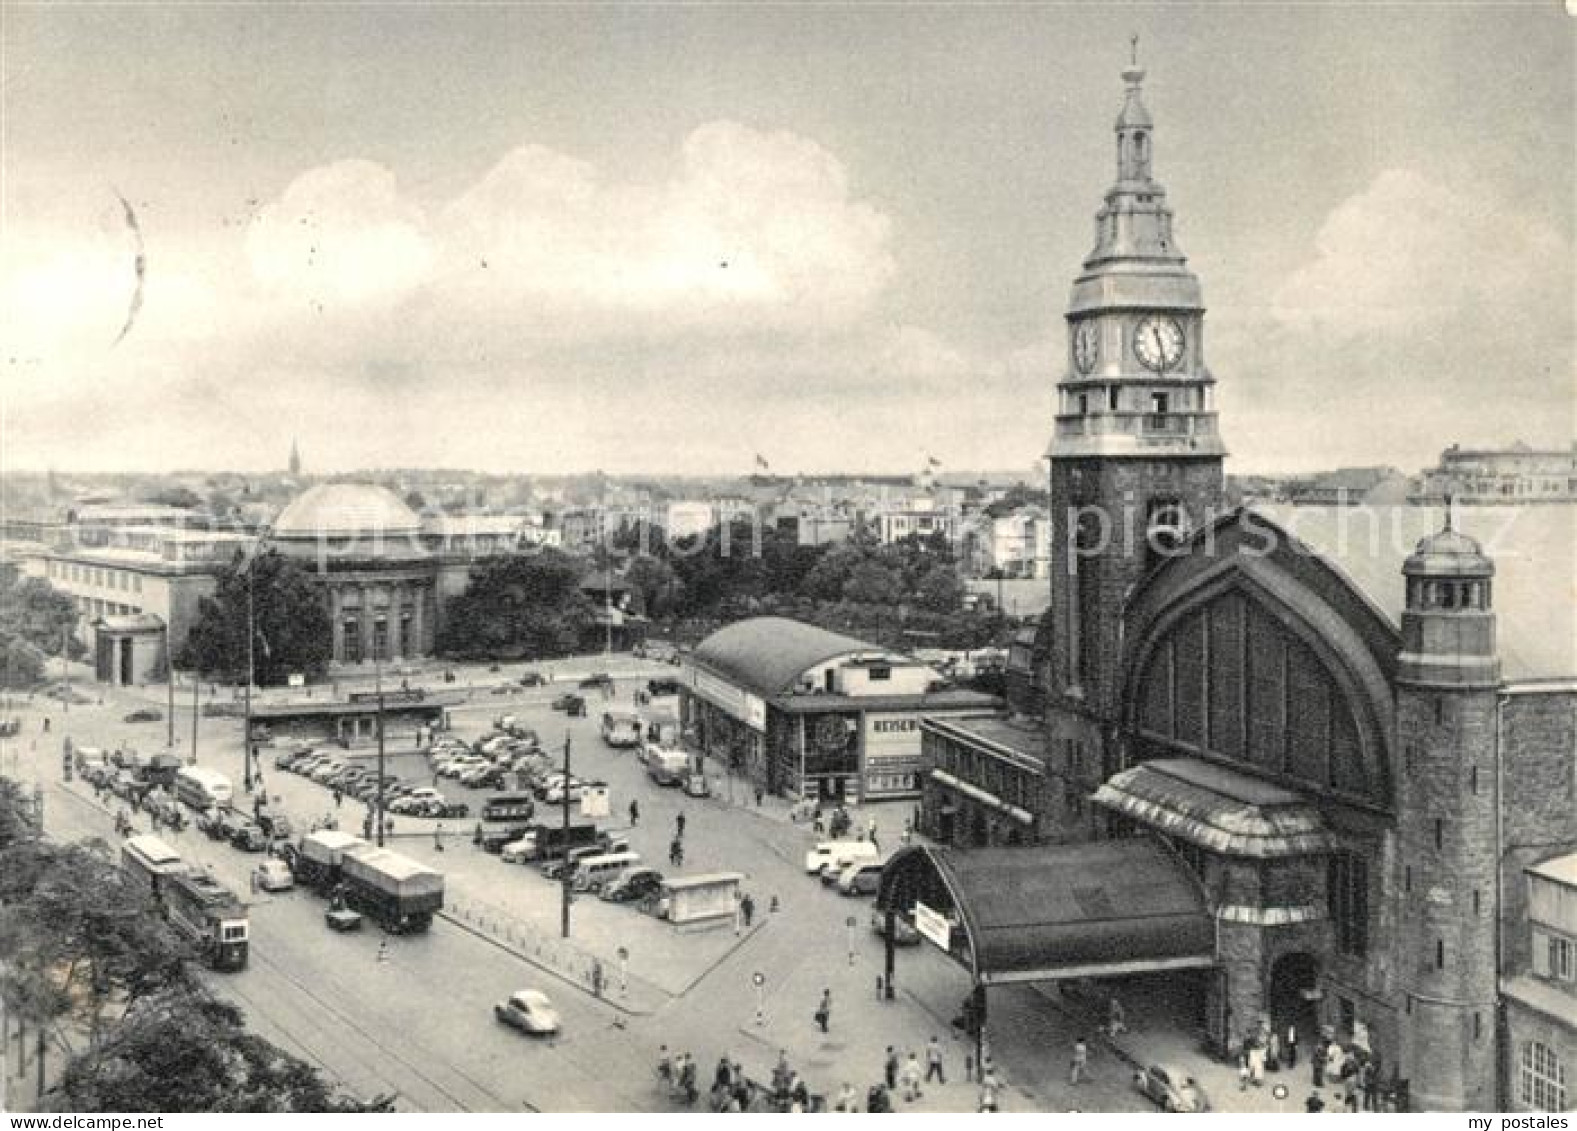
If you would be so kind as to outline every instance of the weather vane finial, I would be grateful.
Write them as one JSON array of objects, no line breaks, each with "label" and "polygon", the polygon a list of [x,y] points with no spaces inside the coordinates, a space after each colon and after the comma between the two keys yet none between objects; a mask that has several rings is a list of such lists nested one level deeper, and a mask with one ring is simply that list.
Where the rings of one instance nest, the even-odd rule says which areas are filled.
[{"label": "weather vane finial", "polygon": [[1137,51],[1140,36],[1135,32],[1131,37],[1131,65],[1137,68]]}]

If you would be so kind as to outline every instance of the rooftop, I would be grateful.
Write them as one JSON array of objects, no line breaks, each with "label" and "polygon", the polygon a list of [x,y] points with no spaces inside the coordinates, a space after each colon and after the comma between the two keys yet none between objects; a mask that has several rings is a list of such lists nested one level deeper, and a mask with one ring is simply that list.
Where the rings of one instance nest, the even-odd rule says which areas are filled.
[{"label": "rooftop", "polygon": [[1577,887],[1577,852],[1559,857],[1531,866],[1525,869],[1531,874],[1569,886]]},{"label": "rooftop", "polygon": [[397,537],[416,534],[421,529],[421,519],[388,488],[366,483],[328,483],[313,486],[289,503],[274,519],[270,533],[277,539],[374,536]]},{"label": "rooftop", "polygon": [[[731,624],[710,635],[695,648],[693,662],[714,674],[729,679],[767,698],[787,694],[804,671],[838,657],[866,652],[885,653],[885,649],[805,623],[781,617],[755,617]],[[830,695],[817,697],[823,701],[843,698]]]}]

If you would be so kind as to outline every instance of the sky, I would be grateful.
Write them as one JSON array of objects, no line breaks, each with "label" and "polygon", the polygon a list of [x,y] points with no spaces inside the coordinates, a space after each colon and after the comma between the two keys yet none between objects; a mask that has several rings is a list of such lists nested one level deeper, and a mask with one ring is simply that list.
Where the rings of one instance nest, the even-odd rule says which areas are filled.
[{"label": "sky", "polygon": [[1063,312],[1114,169],[1113,125],[1134,33],[1155,126],[1155,166],[1207,304],[1205,339],[1233,473],[1300,471],[1355,465],[1429,466],[1448,443],[1570,445],[1574,432],[1574,20],[1545,0],[1521,5],[634,4],[5,5],[0,61],[1,464],[6,468],[123,471],[282,468],[294,437],[309,471],[428,465],[528,472],[749,473],[758,455],[778,473],[1033,467],[1051,436],[1055,381],[1067,370]]}]

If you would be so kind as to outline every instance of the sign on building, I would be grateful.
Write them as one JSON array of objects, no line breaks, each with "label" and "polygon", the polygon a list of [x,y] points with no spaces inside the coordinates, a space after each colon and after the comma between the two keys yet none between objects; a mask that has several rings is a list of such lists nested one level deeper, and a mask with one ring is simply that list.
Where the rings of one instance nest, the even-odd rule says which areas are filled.
[{"label": "sign on building", "polygon": [[913,912],[915,927],[919,934],[945,951],[951,951],[951,923],[945,915],[916,900]]},{"label": "sign on building", "polygon": [[921,747],[920,716],[910,713],[870,713],[865,717],[864,738],[864,759],[865,797],[870,798],[913,796],[919,792],[918,779]]},{"label": "sign on building", "polygon": [[763,699],[697,667],[694,671],[694,689],[696,693],[734,718],[760,733],[764,733],[766,729],[766,705]]}]

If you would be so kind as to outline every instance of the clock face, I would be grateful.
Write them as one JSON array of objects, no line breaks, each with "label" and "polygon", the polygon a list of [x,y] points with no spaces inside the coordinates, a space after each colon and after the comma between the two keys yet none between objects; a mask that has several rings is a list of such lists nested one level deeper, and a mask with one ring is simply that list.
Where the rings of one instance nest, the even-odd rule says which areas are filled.
[{"label": "clock face", "polygon": [[1184,333],[1176,320],[1168,316],[1151,315],[1140,321],[1134,331],[1134,350],[1137,357],[1144,366],[1159,373],[1174,368],[1181,360],[1184,348]]},{"label": "clock face", "polygon": [[1089,373],[1099,356],[1099,332],[1095,323],[1087,321],[1077,324],[1074,331],[1073,350],[1075,364],[1081,373]]}]

